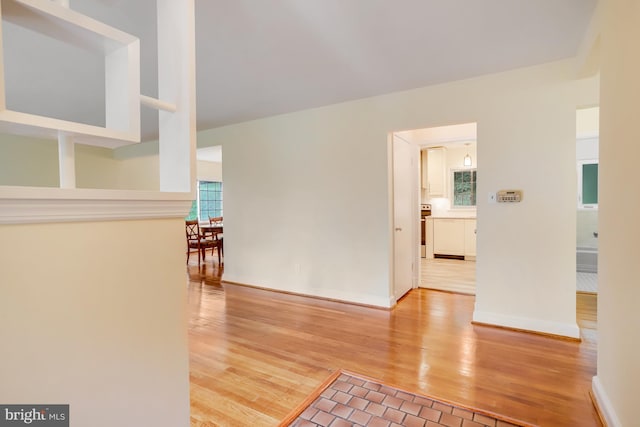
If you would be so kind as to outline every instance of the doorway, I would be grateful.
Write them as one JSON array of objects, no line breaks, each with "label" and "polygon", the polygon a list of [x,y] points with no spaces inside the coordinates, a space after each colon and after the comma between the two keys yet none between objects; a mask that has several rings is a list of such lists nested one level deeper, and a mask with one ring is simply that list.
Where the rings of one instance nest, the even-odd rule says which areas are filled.
[{"label": "doorway", "polygon": [[577,109],[576,116],[576,157],[577,183],[576,240],[576,292],[581,293],[598,294],[598,277],[597,273],[598,255],[598,179],[599,157],[599,107]]},{"label": "doorway", "polygon": [[[420,253],[418,285],[420,287],[475,295],[477,211],[476,195],[477,181],[477,123],[462,124],[394,132],[394,138],[411,143],[419,149],[419,172],[416,177],[417,198],[421,204],[415,207],[416,232],[418,236],[415,240]],[[430,205],[432,215],[426,218],[424,227],[420,227],[420,205]],[[399,256],[398,252],[394,250],[394,257]],[[419,234],[424,228],[425,236]],[[394,259],[394,263],[403,261]],[[419,245],[424,240],[424,246]]]}]

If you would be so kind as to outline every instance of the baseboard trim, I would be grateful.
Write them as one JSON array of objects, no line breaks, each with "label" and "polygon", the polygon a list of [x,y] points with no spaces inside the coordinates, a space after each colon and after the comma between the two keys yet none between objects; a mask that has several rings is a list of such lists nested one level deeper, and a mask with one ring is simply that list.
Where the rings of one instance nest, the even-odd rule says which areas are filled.
[{"label": "baseboard trim", "polygon": [[473,324],[497,327],[524,332],[532,333],[556,338],[560,338],[579,342],[581,341],[580,330],[577,324],[567,324],[505,315],[501,314],[477,311],[473,312]]},{"label": "baseboard trim", "polygon": [[227,280],[221,280],[221,284],[226,284],[249,288],[288,295],[308,298],[351,305],[388,311],[392,310],[395,306],[395,303],[389,307],[378,305],[357,302],[353,301],[321,296],[310,294],[306,294],[292,291],[270,288],[262,286]]},{"label": "baseboard trim", "polygon": [[476,295],[475,292],[460,290],[452,288],[450,289],[438,288],[430,287],[424,286],[426,287],[419,287],[419,289],[425,289],[430,291],[447,293],[459,295],[474,296]]},{"label": "baseboard trim", "polygon": [[600,422],[600,424],[604,427],[608,427],[608,424],[605,419],[604,415],[597,402],[594,394],[593,390],[589,390],[588,394],[591,400],[592,404]]},{"label": "baseboard trim", "polygon": [[606,393],[598,376],[593,376],[592,382],[591,397],[597,412],[601,419],[605,427],[622,427],[622,424],[618,418],[612,405]]}]

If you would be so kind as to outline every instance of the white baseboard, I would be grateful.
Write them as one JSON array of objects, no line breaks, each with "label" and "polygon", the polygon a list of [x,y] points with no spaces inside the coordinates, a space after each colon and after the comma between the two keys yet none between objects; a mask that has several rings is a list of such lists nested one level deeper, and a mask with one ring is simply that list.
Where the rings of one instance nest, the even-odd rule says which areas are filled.
[{"label": "white baseboard", "polygon": [[619,420],[603,386],[598,377],[599,376],[594,376],[592,380],[592,393],[598,407],[599,411],[605,422],[607,427],[622,427],[622,424]]},{"label": "white baseboard", "polygon": [[396,298],[392,295],[386,297],[374,295],[365,295],[357,293],[346,292],[333,289],[305,288],[289,287],[275,287],[263,284],[257,284],[256,283],[241,277],[235,277],[225,272],[220,281],[261,289],[287,293],[307,297],[318,298],[335,301],[380,308],[388,309],[392,307],[396,304]]},{"label": "white baseboard", "polygon": [[479,311],[475,310],[473,314],[473,321],[475,322],[498,326],[511,328],[535,332],[566,337],[580,339],[580,329],[576,323],[563,323],[513,316],[496,313]]}]

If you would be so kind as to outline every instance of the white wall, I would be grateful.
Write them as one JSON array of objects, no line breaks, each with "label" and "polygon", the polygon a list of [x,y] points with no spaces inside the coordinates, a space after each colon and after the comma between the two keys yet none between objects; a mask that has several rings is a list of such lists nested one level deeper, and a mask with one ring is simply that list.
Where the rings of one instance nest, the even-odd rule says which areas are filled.
[{"label": "white wall", "polygon": [[186,289],[184,248],[184,225],[181,219],[12,225],[0,226],[0,341],[2,345],[0,369],[0,400],[4,403],[70,403],[71,425],[101,427],[124,426],[187,426],[189,418],[189,399],[186,309]]},{"label": "white wall", "polygon": [[599,133],[599,107],[592,107],[588,108],[581,108],[576,111],[576,132],[577,138],[585,138],[597,136]]},{"label": "white wall", "polygon": [[50,141],[28,137],[0,134],[0,185],[7,185],[11,186],[18,185],[24,186],[55,187],[59,186],[57,142]]},{"label": "white wall", "polygon": [[197,161],[197,179],[200,181],[214,181],[218,182],[222,181],[222,162]]},{"label": "white wall", "polygon": [[343,105],[277,117],[236,126],[202,132],[198,135],[200,146],[217,145],[223,140],[224,163],[223,176],[225,188],[225,280],[383,306],[390,305],[388,256],[389,252],[387,184],[387,131],[368,122],[369,114],[355,114]]},{"label": "white wall", "polygon": [[[592,103],[597,100],[597,80],[572,82],[573,74],[569,72],[544,73],[552,68],[540,67],[530,81],[509,93],[495,92],[493,102],[488,102],[483,111],[488,117],[478,119],[478,160],[483,174],[478,178],[478,235],[476,321],[501,324],[508,326],[576,337],[580,335],[575,320],[575,268],[576,193],[575,108],[583,102]],[[514,204],[488,203],[488,193],[508,189],[523,190],[523,202]]]},{"label": "white wall", "polygon": [[[575,81],[571,62],[567,61],[382,96],[200,132],[199,146],[222,144],[225,155],[225,265],[225,280],[376,305],[389,305],[391,290],[388,262],[391,249],[387,160],[387,134],[392,131],[471,122],[478,122],[478,160],[483,172],[479,182],[476,320],[485,322],[574,336],[578,333],[575,318],[575,193],[575,112],[578,105],[597,104],[598,79]],[[488,205],[487,192],[516,187],[524,191],[524,201],[516,205]],[[545,216],[551,206],[554,214]]]},{"label": "white wall", "polygon": [[[158,142],[149,142],[128,146],[114,150],[78,144],[75,145],[76,187],[81,188],[108,189],[159,190]],[[8,185],[46,187],[59,187],[58,164],[58,141],[3,134],[0,137],[0,185]]]},{"label": "white wall", "polygon": [[595,137],[585,138],[578,138],[576,142],[576,156],[577,160],[593,160],[599,158],[599,139],[596,135]]},{"label": "white wall", "polygon": [[599,210],[600,226],[598,318],[598,373],[594,381],[594,392],[606,414],[609,427],[638,425],[637,411],[640,377],[640,366],[638,362],[640,327],[640,316],[637,309],[640,298],[638,248],[640,229],[637,222],[640,211],[640,199],[635,191],[629,198],[629,180],[633,178],[640,152],[640,128],[638,124],[638,102],[640,98],[640,48],[640,6],[637,1],[611,0],[605,3],[605,22],[601,38],[602,46],[600,121],[600,154],[599,181],[600,189]]},{"label": "white wall", "polygon": [[159,147],[157,141],[150,141],[123,147],[113,150],[113,156],[118,162],[114,175],[116,177],[115,184],[115,188],[120,189],[146,190],[157,191],[160,189],[160,184]]},{"label": "white wall", "polygon": [[[75,149],[75,158],[76,186],[80,188],[108,189],[113,188],[118,188],[116,184],[118,179],[117,172],[118,163],[113,157],[112,150],[104,148],[76,144]],[[57,147],[57,142],[52,143]]]}]

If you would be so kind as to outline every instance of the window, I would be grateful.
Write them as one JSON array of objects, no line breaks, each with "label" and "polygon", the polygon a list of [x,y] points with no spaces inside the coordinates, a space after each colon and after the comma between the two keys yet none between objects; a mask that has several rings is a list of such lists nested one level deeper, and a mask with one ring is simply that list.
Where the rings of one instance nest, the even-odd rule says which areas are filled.
[{"label": "window", "polygon": [[578,207],[584,209],[590,209],[597,208],[598,204],[598,169],[599,165],[597,160],[586,160],[578,162]]},{"label": "window", "polygon": [[452,170],[452,207],[476,207],[476,191],[477,173],[476,169],[466,169],[462,170]]},{"label": "window", "polygon": [[218,217],[223,216],[223,189],[222,182],[198,181],[198,195],[197,200],[194,200],[190,211],[186,218],[187,219],[198,219],[205,222],[210,217]]},{"label": "window", "polygon": [[209,216],[214,217],[218,217],[222,216],[222,182],[199,181],[198,186],[198,206],[199,218],[203,220],[208,219]]}]

